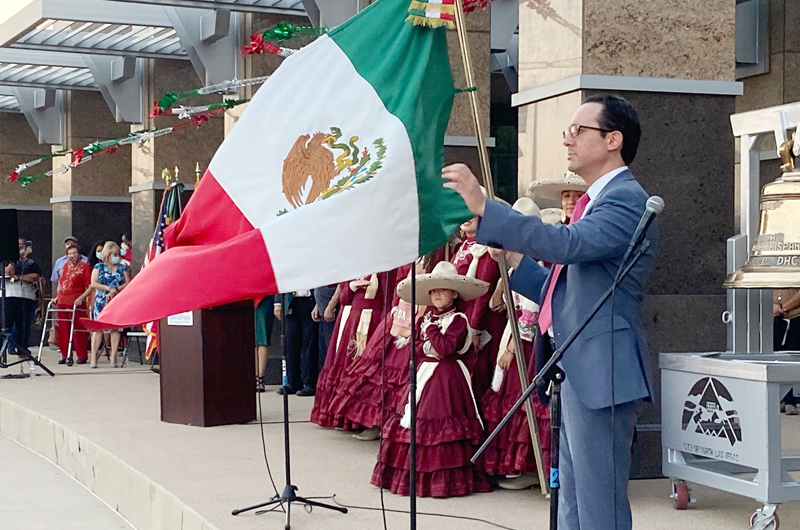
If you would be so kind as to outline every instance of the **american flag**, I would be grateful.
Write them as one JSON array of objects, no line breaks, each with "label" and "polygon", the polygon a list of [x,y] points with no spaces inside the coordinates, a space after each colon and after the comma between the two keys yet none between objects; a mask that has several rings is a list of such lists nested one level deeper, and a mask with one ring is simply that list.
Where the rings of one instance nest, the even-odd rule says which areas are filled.
[{"label": "american flag", "polygon": [[[142,267],[143,268],[160,254],[164,251],[164,245],[163,234],[168,224],[168,218],[167,214],[168,206],[168,195],[173,189],[177,187],[177,183],[172,183],[172,185],[165,190],[162,198],[159,215],[154,233],[147,250]],[[149,360],[152,354],[156,349],[158,345],[158,321],[148,323],[143,326],[144,331],[147,335],[145,358]]]}]

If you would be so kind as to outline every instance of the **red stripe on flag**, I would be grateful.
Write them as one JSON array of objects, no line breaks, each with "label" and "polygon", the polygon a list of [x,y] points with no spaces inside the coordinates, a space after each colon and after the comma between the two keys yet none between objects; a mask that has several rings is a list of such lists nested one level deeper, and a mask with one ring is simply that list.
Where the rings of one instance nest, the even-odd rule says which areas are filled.
[{"label": "red stripe on flag", "polygon": [[97,320],[83,320],[90,331],[96,331],[126,327],[154,321],[175,314],[197,309],[218,306],[237,301],[260,298],[265,295],[277,293],[277,287],[270,258],[260,231],[252,230],[227,242],[216,245],[177,247],[167,250],[135,276],[128,287],[124,289],[105,307]]},{"label": "red stripe on flag", "polygon": [[193,194],[179,220],[169,225],[164,234],[165,245],[167,249],[178,246],[205,245],[221,243],[232,239],[241,234],[254,230],[253,225],[249,222],[208,169]]}]

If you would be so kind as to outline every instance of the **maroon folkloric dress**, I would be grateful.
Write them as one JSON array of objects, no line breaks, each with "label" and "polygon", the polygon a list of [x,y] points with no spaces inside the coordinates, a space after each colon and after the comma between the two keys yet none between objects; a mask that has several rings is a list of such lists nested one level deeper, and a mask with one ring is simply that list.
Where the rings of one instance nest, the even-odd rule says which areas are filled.
[{"label": "maroon folkloric dress", "polygon": [[[450,497],[490,491],[487,479],[469,460],[483,437],[483,429],[471,390],[469,373],[460,359],[472,348],[470,335],[466,316],[452,307],[444,311],[429,309],[421,319],[416,331],[418,337],[416,353],[419,364],[417,394],[417,461],[416,465],[417,495],[424,497]],[[396,494],[409,495],[409,462],[410,422],[408,406],[391,415],[382,430],[382,445],[371,483],[386,488]],[[433,348],[442,359],[425,354],[429,347]]]},{"label": "maroon folkloric dress", "polygon": [[[399,299],[395,291],[392,309],[372,335],[363,354],[351,364],[343,376],[331,406],[335,413],[335,422],[348,429],[380,427],[397,407],[405,404],[403,391],[407,391],[408,368],[410,349],[410,339],[400,336],[392,336],[391,328],[411,330],[411,305]],[[398,281],[405,278],[410,270],[410,265],[398,268],[396,277]]]},{"label": "maroon folkloric dress", "polygon": [[324,365],[318,379],[314,404],[311,415],[311,421],[323,427],[331,428],[344,425],[336,421],[335,414],[332,404],[336,391],[347,368],[354,359],[361,356],[370,337],[383,319],[386,308],[387,285],[391,289],[395,284],[395,270],[384,273],[376,273],[364,278],[370,280],[370,285],[365,288],[355,288],[352,281],[340,283],[340,300],[341,308],[328,350]]},{"label": "maroon folkloric dress", "polygon": [[482,396],[490,386],[498,351],[501,336],[507,320],[505,311],[491,311],[490,301],[500,277],[499,266],[488,253],[488,247],[476,243],[474,237],[469,237],[464,240],[451,261],[459,274],[489,282],[489,289],[484,295],[463,304],[464,312],[468,319],[470,327],[477,332],[480,340],[479,346],[465,362],[472,376],[472,385],[476,396]]},{"label": "maroon folkloric dress", "polygon": [[[487,448],[478,465],[481,470],[490,475],[511,475],[523,472],[536,472],[537,468],[527,418],[523,406]],[[519,378],[518,367],[515,357],[506,371],[496,366],[492,385],[484,395],[481,401],[481,408],[486,424],[486,433],[491,432],[503,418],[522,394]],[[538,305],[514,292],[515,305],[527,368],[529,381],[535,376],[536,370],[533,349],[533,341],[535,334]],[[539,403],[534,392],[534,413],[537,423],[544,467],[549,467],[550,459],[550,421],[549,406]],[[502,337],[500,352],[504,352],[513,339],[509,322]]]}]

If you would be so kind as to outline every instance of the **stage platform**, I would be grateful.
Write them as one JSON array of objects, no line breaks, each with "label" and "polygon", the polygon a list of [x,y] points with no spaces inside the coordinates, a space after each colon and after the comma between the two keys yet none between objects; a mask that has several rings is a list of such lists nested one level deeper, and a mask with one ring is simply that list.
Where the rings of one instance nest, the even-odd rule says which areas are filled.
[{"label": "stage platform", "polygon": [[[267,500],[274,492],[266,470],[259,423],[208,428],[168,424],[160,421],[159,376],[137,363],[112,370],[105,359],[95,371],[85,365],[68,367],[56,364],[57,353],[47,350],[43,361],[58,374],[54,379],[40,373],[35,379],[0,380],[0,433],[34,450],[77,479],[118,512],[138,530],[250,530],[283,528],[283,513],[231,515],[231,510]],[[290,397],[292,479],[302,496],[323,498],[335,494],[338,503],[380,509],[380,491],[369,484],[379,442],[359,442],[346,433],[320,428],[308,421],[314,398]],[[663,479],[633,481],[630,486],[635,528],[651,530],[668,529],[728,530],[748,527],[747,519],[759,505],[753,500],[694,485],[692,494],[699,500],[686,511],[673,510],[669,496],[669,481]],[[517,492],[500,491],[454,499],[419,499],[418,511],[486,519],[510,529],[548,529],[548,500],[535,490]],[[293,529],[377,530],[383,527],[381,511],[353,509],[347,515],[315,508],[310,515],[298,507],[291,512]],[[273,389],[261,396],[266,452],[279,490],[284,482],[281,398]],[[497,528],[483,522],[420,515],[418,527],[439,530],[488,529]],[[780,506],[781,528],[796,528],[800,522],[800,502]],[[784,443],[800,447],[800,417],[784,417]],[[388,529],[408,529],[408,514],[387,513]],[[385,492],[385,504],[388,509],[408,510],[408,499]],[[0,499],[5,498],[5,488],[14,488],[13,483],[0,484]],[[41,494],[47,495],[47,477],[42,477]],[[0,375],[19,372],[17,368],[0,371]]]}]

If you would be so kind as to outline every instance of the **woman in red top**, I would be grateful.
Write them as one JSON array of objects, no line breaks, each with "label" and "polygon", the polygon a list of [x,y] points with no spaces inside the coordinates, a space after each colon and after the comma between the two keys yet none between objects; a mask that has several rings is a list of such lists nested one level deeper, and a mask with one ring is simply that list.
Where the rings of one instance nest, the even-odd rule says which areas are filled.
[{"label": "woman in red top", "polygon": [[86,299],[91,291],[91,266],[87,262],[82,262],[79,250],[76,245],[70,245],[67,249],[67,255],[68,259],[63,268],[60,276],[56,303],[59,310],[57,318],[61,324],[58,328],[58,343],[62,357],[57,364],[73,365],[71,352],[69,348],[70,336],[70,327],[69,323],[73,317],[71,310],[75,308],[73,337],[72,346],[78,357],[77,364],[85,364],[88,358],[87,351],[88,332],[79,319],[88,316],[87,312]]}]

